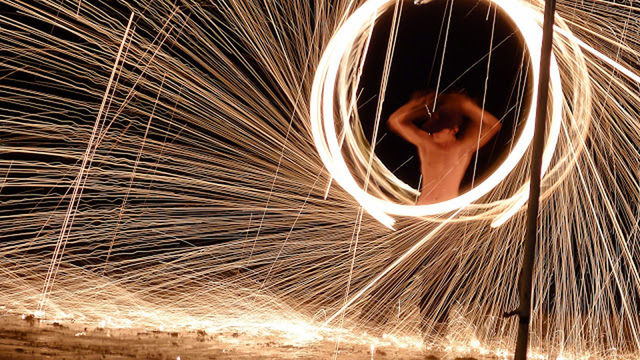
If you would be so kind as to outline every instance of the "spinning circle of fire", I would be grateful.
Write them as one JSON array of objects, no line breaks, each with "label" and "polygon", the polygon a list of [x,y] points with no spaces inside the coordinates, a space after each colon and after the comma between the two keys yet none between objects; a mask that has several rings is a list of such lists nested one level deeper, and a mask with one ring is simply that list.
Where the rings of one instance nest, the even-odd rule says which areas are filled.
[{"label": "spinning circle of fire", "polygon": [[[425,205],[412,205],[407,194],[416,191],[396,177],[375,159],[371,149],[371,158],[364,152],[368,150],[358,146],[350,121],[355,111],[353,91],[357,86],[356,68],[366,53],[366,35],[374,25],[377,16],[396,3],[390,0],[370,0],[353,13],[333,36],[325,51],[315,74],[311,97],[311,120],[313,137],[317,150],[333,179],[356,199],[364,209],[384,225],[391,227],[395,220],[389,215],[412,216],[426,216],[446,213],[466,207],[492,190],[515,168],[527,150],[534,132],[535,103],[528,111],[522,132],[507,157],[489,177],[475,187],[455,198],[437,203]],[[497,5],[514,21],[524,40],[529,56],[534,64],[539,63],[542,32],[540,14],[525,2],[500,0],[491,2]],[[551,63],[551,123],[543,156],[542,175],[549,169],[561,127],[563,98],[561,77],[555,55]],[[362,179],[369,176],[386,179],[386,191],[402,199],[404,194],[393,189],[405,189],[404,202],[400,203],[382,198],[381,194],[370,194],[358,184],[343,158],[342,147],[346,147],[360,165],[361,173],[355,174]],[[491,205],[501,211],[492,213],[494,227],[503,224],[525,204],[528,196],[528,184],[524,183],[515,193]],[[537,97],[538,68],[533,66],[534,88],[532,98]],[[558,25],[564,33],[571,34],[562,21],[558,19]],[[342,133],[339,140],[335,123],[341,123]],[[586,68],[575,70],[587,77]],[[579,58],[575,64],[584,64],[584,60]],[[582,53],[578,51],[572,55],[581,57]],[[340,117],[334,117],[336,106]],[[370,166],[376,161],[376,167]]]}]

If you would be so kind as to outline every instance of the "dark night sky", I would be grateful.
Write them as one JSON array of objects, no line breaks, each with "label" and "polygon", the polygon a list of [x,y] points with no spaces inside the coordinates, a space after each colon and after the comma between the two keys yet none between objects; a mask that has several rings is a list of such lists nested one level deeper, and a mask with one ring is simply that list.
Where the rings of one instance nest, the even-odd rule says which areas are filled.
[{"label": "dark night sky", "polygon": [[[382,123],[378,139],[387,133],[376,147],[376,154],[391,171],[395,170],[413,155],[415,157],[395,172],[398,177],[414,187],[418,186],[420,172],[415,147],[387,130],[386,121],[389,115],[408,100],[414,91],[436,88],[448,13],[447,1],[436,0],[424,5],[414,5],[412,1],[405,1],[402,8],[395,50],[381,119]],[[525,100],[529,103],[531,81],[519,80],[519,70],[522,63],[524,47],[520,35],[505,14],[497,11],[486,99],[486,109],[500,119],[504,116],[502,131],[480,151],[477,180],[486,176],[492,167],[506,156],[513,136],[514,126],[524,119],[513,110],[508,112],[516,103],[517,91],[525,84],[527,93]],[[495,6],[490,11],[486,3],[473,0],[456,0],[454,4],[441,78],[440,91],[451,85],[450,90],[458,91],[462,90],[480,105],[482,101],[487,71],[487,57],[480,61],[489,51]],[[390,9],[379,18],[375,26],[360,85],[359,112],[366,138],[371,139],[376,107],[394,9]],[[470,165],[462,187],[470,185],[472,169]],[[453,81],[468,70],[466,74],[453,84]],[[526,54],[525,69],[530,61]]]}]

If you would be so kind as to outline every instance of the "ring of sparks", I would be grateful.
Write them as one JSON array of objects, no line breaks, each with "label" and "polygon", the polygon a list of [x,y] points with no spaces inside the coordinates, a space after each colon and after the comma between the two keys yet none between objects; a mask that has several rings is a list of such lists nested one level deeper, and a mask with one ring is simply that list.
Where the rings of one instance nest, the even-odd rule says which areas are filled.
[{"label": "ring of sparks", "polygon": [[[372,195],[359,185],[348,167],[342,154],[342,147],[348,147],[361,158],[366,158],[353,142],[354,137],[349,124],[349,103],[353,97],[346,89],[349,80],[345,77],[353,73],[355,60],[350,58],[352,54],[365,54],[368,41],[360,41],[373,27],[377,16],[395,4],[395,0],[369,0],[352,14],[333,35],[324,52],[316,71],[312,88],[310,116],[313,139],[321,159],[334,180],[355,198],[365,210],[384,225],[391,227],[395,221],[390,215],[405,216],[425,216],[447,213],[467,206],[485,195],[493,189],[516,167],[529,147],[534,134],[535,100],[524,116],[525,120],[522,131],[508,155],[499,167],[477,186],[455,198],[434,204],[422,205],[402,204]],[[533,99],[537,98],[537,91],[542,33],[540,13],[522,1],[504,0],[492,0],[491,4],[498,6],[514,23],[521,34],[533,65]],[[542,174],[548,169],[556,145],[561,123],[562,86],[557,62],[552,54],[550,74],[551,104],[550,124],[543,157]],[[495,217],[493,225],[497,226],[503,223],[526,203],[529,188],[525,182],[511,197],[500,201],[505,209]],[[393,176],[386,176],[385,180],[394,182],[397,187],[408,189],[408,185]],[[342,122],[344,144],[339,140],[335,124]],[[341,114],[336,120],[335,112]],[[336,103],[341,110],[336,112]]]}]

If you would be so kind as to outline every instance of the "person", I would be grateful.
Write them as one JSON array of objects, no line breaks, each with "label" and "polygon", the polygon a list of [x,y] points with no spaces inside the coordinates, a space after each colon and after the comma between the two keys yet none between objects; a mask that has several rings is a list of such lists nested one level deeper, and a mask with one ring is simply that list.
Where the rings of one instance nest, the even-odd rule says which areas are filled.
[{"label": "person", "polygon": [[[475,152],[490,141],[501,128],[501,123],[496,117],[481,108],[466,95],[455,93],[440,94],[436,99],[435,93],[415,93],[409,101],[394,112],[388,119],[389,129],[417,147],[421,166],[422,184],[416,205],[431,204],[448,200],[458,196],[460,185]],[[423,324],[425,333],[430,337],[444,336],[455,291],[449,288],[448,283],[458,269],[456,262],[440,262],[429,267],[433,273],[433,266],[437,267],[436,276],[426,276],[422,281],[426,290],[419,301],[418,305],[425,320]],[[434,260],[430,255],[413,271],[412,277],[427,263]]]},{"label": "person", "polygon": [[434,91],[429,93],[415,93],[409,101],[394,112],[388,119],[389,129],[417,147],[421,166],[422,184],[416,205],[431,204],[449,200],[458,196],[461,182],[475,152],[490,141],[501,128],[501,123],[496,117],[481,108],[466,95],[455,93],[441,94],[436,98]]}]

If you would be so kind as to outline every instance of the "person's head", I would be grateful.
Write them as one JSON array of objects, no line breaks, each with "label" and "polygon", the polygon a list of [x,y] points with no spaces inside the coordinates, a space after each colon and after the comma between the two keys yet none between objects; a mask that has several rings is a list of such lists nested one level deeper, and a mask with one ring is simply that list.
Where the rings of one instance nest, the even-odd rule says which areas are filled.
[{"label": "person's head", "polygon": [[464,123],[463,117],[454,105],[448,103],[447,95],[438,96],[438,102],[436,102],[436,109],[424,123],[422,127],[427,132],[432,135],[434,141],[443,144],[455,141],[459,136]]}]

